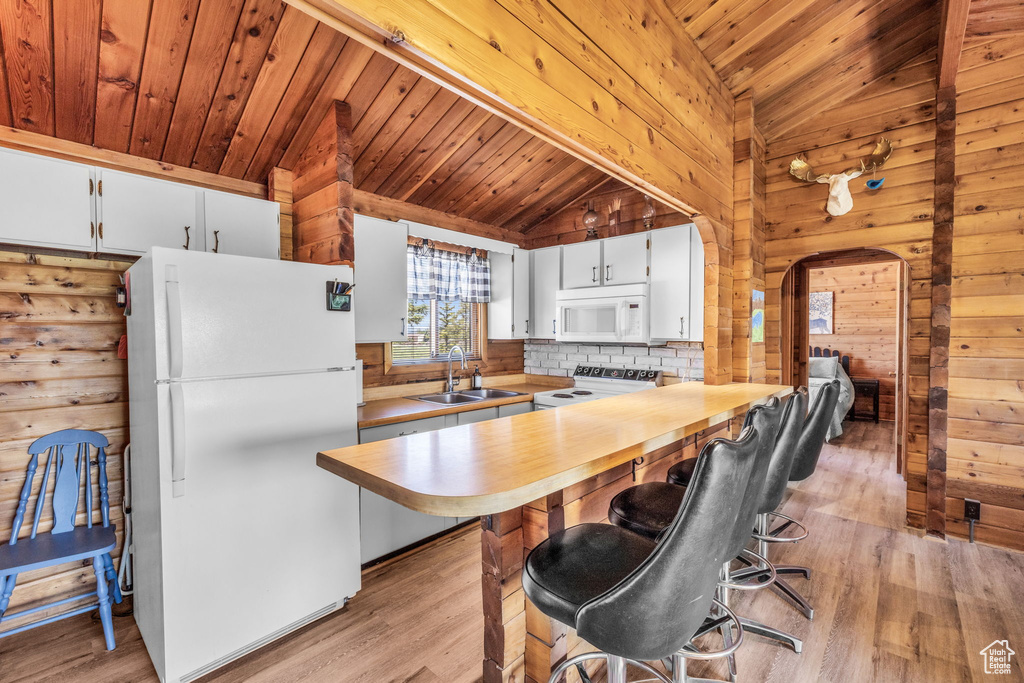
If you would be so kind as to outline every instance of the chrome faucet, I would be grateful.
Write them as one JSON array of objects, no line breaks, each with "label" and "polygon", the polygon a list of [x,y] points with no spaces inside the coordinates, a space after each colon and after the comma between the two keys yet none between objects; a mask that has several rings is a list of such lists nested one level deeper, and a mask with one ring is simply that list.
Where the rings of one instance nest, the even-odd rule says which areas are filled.
[{"label": "chrome faucet", "polygon": [[445,393],[454,391],[455,387],[459,385],[461,379],[457,378],[453,379],[452,366],[453,355],[456,350],[459,352],[461,361],[461,369],[466,369],[466,361],[464,352],[459,345],[454,345],[450,350],[448,354],[447,379],[445,387]]}]

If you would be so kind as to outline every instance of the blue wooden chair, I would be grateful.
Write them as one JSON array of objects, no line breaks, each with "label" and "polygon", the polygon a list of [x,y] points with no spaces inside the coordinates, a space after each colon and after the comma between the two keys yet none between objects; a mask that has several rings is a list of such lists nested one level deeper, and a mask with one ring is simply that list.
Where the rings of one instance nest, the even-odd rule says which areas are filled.
[{"label": "blue wooden chair", "polygon": [[[110,554],[116,546],[115,527],[110,521],[105,449],[109,441],[101,434],[86,430],[67,429],[39,438],[29,446],[30,459],[15,515],[9,544],[0,545],[0,624],[54,607],[96,596],[96,601],[68,612],[29,623],[0,633],[0,638],[99,608],[107,650],[115,648],[112,619],[111,599],[120,604],[121,596],[116,573]],[[5,616],[18,574],[54,565],[91,559],[98,585],[95,591],[46,604]],[[35,497],[31,534],[26,538],[19,539],[41,454],[45,454],[46,463],[42,482]],[[90,448],[97,449],[99,504],[103,526],[93,524],[93,501]],[[55,479],[50,500],[53,524],[49,531],[40,533],[39,527],[46,503],[50,472],[55,470]],[[75,526],[84,487],[86,526]]]}]

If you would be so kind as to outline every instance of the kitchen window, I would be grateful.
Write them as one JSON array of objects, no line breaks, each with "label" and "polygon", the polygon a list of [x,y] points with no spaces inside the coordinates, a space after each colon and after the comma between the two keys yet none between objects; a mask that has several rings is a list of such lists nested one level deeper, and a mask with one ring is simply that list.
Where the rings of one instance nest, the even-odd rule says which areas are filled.
[{"label": "kitchen window", "polygon": [[467,358],[482,358],[486,325],[484,304],[490,299],[490,266],[486,258],[473,249],[466,253],[455,247],[448,249],[424,241],[409,245],[407,254],[408,290],[407,337],[405,341],[391,343],[391,361],[396,364],[435,362],[445,357],[453,346],[458,345],[465,351]]}]

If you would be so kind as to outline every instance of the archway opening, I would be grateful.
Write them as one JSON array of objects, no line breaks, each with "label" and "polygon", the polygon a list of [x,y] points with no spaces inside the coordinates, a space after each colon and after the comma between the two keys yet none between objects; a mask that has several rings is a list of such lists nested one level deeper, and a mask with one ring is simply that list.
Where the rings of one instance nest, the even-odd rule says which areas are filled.
[{"label": "archway opening", "polygon": [[846,419],[873,419],[877,421],[893,421],[893,467],[907,480],[907,449],[909,414],[909,325],[911,292],[909,265],[898,255],[886,250],[869,248],[820,253],[808,256],[794,263],[782,278],[780,321],[781,381],[800,385],[808,385],[810,359],[816,356],[839,355],[841,365],[853,384],[856,403]]}]

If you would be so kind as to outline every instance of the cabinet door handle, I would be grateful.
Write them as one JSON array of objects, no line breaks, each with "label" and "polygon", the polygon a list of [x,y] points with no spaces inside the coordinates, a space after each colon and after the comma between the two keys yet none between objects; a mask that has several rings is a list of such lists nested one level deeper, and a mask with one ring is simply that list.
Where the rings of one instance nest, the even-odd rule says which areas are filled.
[{"label": "cabinet door handle", "polygon": [[553,319],[552,324],[552,334],[557,334],[556,330],[557,320],[558,319]]},{"label": "cabinet door handle", "polygon": [[684,327],[685,325],[685,316],[681,316],[680,319],[680,326],[679,333],[680,337],[685,337]]},{"label": "cabinet door handle", "polygon": [[186,236],[186,240],[183,246],[184,249],[189,249],[190,239],[190,226],[184,226]]},{"label": "cabinet door handle", "polygon": [[213,253],[218,253],[219,247],[219,230],[215,230],[213,233],[215,238],[215,244],[213,249]]},{"label": "cabinet door handle", "polygon": [[100,239],[103,239],[103,224],[101,221],[98,225],[98,235]]},{"label": "cabinet door handle", "polygon": [[90,223],[90,238],[94,238],[95,236],[95,223],[91,222]]},{"label": "cabinet door handle", "polygon": [[611,278],[610,270],[611,266],[610,265],[606,265],[606,275],[605,280],[610,282]]},{"label": "cabinet door handle", "polygon": [[525,331],[526,335],[529,335],[530,326],[530,322],[528,318],[526,321]]},{"label": "cabinet door handle", "polygon": [[401,330],[401,334],[402,336],[406,336],[406,318],[401,318],[402,325]]},{"label": "cabinet door handle", "polygon": [[413,431],[405,432],[399,432],[398,436],[402,436],[407,435],[419,433],[419,430],[411,430]]},{"label": "cabinet door handle", "polygon": [[596,272],[597,270],[597,266],[594,266],[593,269],[592,282],[596,282],[598,281]]}]

